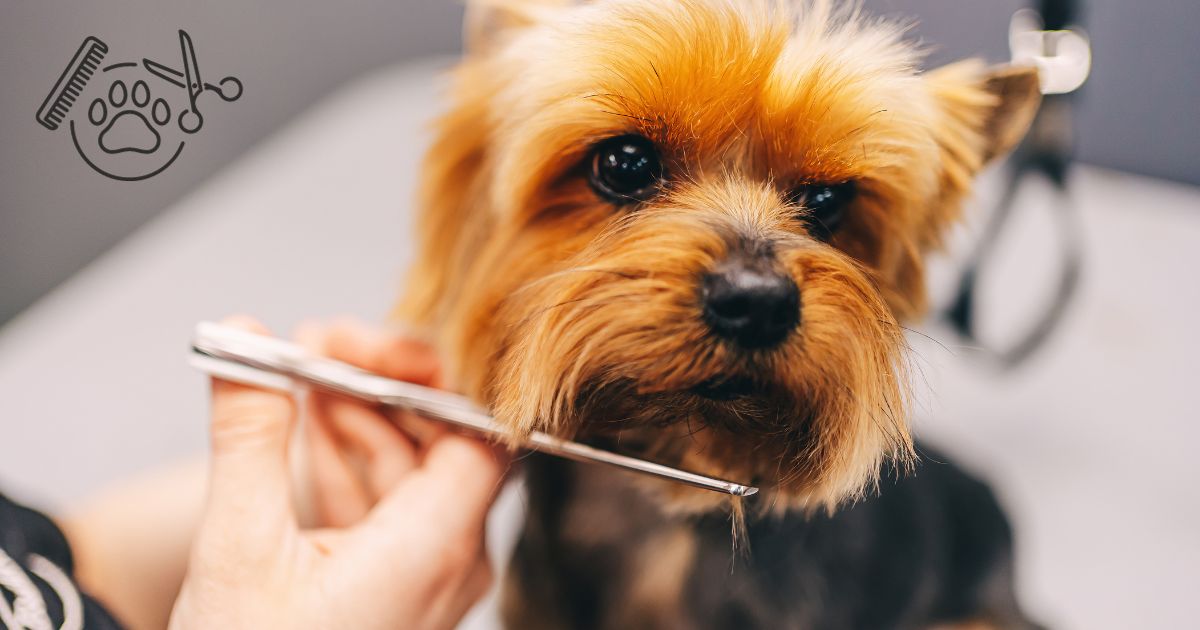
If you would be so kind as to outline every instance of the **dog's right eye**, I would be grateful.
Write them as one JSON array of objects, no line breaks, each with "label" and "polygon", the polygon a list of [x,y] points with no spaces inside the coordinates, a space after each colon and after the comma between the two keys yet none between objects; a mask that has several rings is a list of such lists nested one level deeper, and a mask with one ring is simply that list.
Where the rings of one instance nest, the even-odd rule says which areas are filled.
[{"label": "dog's right eye", "polygon": [[636,135],[624,135],[602,141],[593,148],[592,163],[589,181],[592,187],[599,195],[616,204],[623,205],[647,200],[657,192],[661,183],[664,171],[658,151],[652,142],[644,137]]},{"label": "dog's right eye", "polygon": [[854,181],[849,181],[836,184],[812,184],[804,185],[792,191],[788,197],[791,202],[804,208],[802,217],[812,235],[821,240],[828,241],[841,225],[845,219],[847,207],[855,198],[857,191]]}]

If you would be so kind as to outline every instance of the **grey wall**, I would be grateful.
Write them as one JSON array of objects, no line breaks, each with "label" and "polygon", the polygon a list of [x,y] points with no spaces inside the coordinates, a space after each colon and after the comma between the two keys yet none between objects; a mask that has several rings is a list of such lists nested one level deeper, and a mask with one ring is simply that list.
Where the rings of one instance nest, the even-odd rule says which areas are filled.
[{"label": "grey wall", "polygon": [[[355,0],[351,2],[319,2],[315,0],[213,0],[205,2],[146,0],[0,0],[0,323],[87,262],[338,85],[374,67],[415,56],[457,51],[462,9],[458,3],[440,0]],[[115,182],[92,171],[78,158],[64,127],[52,132],[36,123],[35,112],[85,36],[97,35],[111,47],[106,61],[132,60],[147,56],[180,66],[177,29],[186,28],[194,39],[202,78],[212,81],[232,73],[244,82],[245,94],[238,102],[206,104],[204,126],[175,164],[157,176],[140,182]]]},{"label": "grey wall", "polygon": [[[0,323],[12,315],[327,92],[370,68],[418,55],[457,51],[461,7],[451,0],[357,0],[353,2],[318,2],[314,0],[215,0],[208,2],[162,2],[155,0],[0,0]],[[1200,109],[1200,44],[1194,33],[1200,25],[1200,3],[1193,0],[1091,0],[1088,19],[1095,43],[1096,69],[1080,109],[1081,153],[1089,162],[1200,184],[1200,126],[1194,121]],[[206,127],[176,165],[152,179],[129,183],[105,179],[82,164],[63,129],[51,133],[34,122],[35,111],[83,37],[96,34],[111,46],[110,59],[176,58],[178,28],[186,28],[195,39],[200,66],[207,80],[234,73],[245,82],[246,94],[238,103],[206,107]],[[868,0],[867,5],[880,12],[919,16],[923,24],[916,32],[936,47],[934,63],[976,53],[998,61],[1006,57],[1006,23],[1021,0]]]},{"label": "grey wall", "polygon": [[[1200,3],[1195,0],[1076,0],[1085,7],[1082,16],[1093,43],[1093,72],[1079,99],[1078,115],[1080,159],[1093,164],[1200,185]],[[1008,58],[1007,21],[1017,9],[1034,4],[1033,0],[866,0],[866,5],[879,12],[918,16],[921,22],[916,32],[937,47],[930,61],[941,62],[972,54],[983,54],[994,61]]]}]

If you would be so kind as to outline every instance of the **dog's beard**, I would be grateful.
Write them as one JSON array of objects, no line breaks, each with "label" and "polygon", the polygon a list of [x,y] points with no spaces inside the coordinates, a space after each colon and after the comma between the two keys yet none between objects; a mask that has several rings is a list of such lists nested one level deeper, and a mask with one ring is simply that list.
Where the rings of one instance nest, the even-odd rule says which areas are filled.
[{"label": "dog's beard", "polygon": [[[830,507],[872,485],[884,458],[906,458],[911,453],[903,397],[902,337],[894,318],[861,266],[836,250],[773,224],[780,212],[737,216],[719,211],[662,207],[640,209],[601,235],[563,268],[529,281],[505,299],[496,322],[507,327],[487,393],[498,415],[520,432],[535,429],[602,442],[624,452],[702,473],[762,486],[771,504],[780,507]],[[716,337],[702,319],[697,279],[725,259],[745,236],[770,240],[778,263],[800,287],[802,322],[777,348],[745,351]],[[672,508],[703,511],[723,504],[719,496],[674,485],[648,482]]]}]

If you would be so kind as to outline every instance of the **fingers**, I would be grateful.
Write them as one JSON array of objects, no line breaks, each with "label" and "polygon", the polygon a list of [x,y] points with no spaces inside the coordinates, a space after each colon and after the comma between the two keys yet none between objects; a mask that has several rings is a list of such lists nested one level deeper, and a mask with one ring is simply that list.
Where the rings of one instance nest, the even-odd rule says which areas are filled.
[{"label": "fingers", "polygon": [[494,571],[485,551],[479,555],[478,559],[467,579],[461,592],[464,601],[459,618],[477,602],[480,598],[484,596],[491,587],[495,580]]},{"label": "fingers", "polygon": [[416,455],[414,445],[379,411],[357,402],[335,395],[315,394],[312,398],[312,417],[315,424],[319,424],[331,433],[335,441],[350,457],[356,457],[361,464],[360,472],[364,475],[372,501],[377,500],[415,467]]},{"label": "fingers", "polygon": [[393,527],[418,513],[443,529],[445,536],[456,536],[476,531],[481,532],[491,505],[502,486],[510,459],[503,450],[475,439],[452,433],[444,433],[430,444],[421,462],[420,468],[380,500],[368,519],[385,529]]},{"label": "fingers", "polygon": [[[427,344],[391,331],[386,331],[371,327],[351,319],[338,319],[324,330],[324,353],[331,357],[392,378],[424,385],[437,385],[440,379],[438,358],[433,348]],[[300,328],[306,334],[314,328],[314,324],[306,324]]]},{"label": "fingers", "polygon": [[445,603],[445,609],[435,616],[440,617],[440,622],[435,622],[435,627],[454,627],[467,613],[487,592],[491,587],[494,581],[494,573],[486,553],[481,552],[468,570],[460,579],[458,586]]},{"label": "fingers", "polygon": [[[364,518],[357,513],[363,506],[361,498],[332,517],[358,523],[349,538],[364,555],[402,577],[415,568],[433,584],[444,585],[425,599],[427,614],[447,621],[434,627],[451,626],[490,586],[493,574],[483,545],[486,515],[501,486],[508,463],[507,454],[482,442],[447,432],[445,425],[404,414],[383,415],[380,410],[333,394],[313,394],[309,408],[317,446],[330,452],[314,454],[314,459],[329,460],[328,469],[340,471],[339,483],[349,484],[348,477],[356,478],[368,501],[377,501]],[[302,326],[296,335],[312,350],[386,376],[424,384],[434,384],[438,380],[436,356],[428,346],[344,320],[328,327]],[[333,490],[328,483],[321,492],[327,494]],[[332,507],[337,499],[319,502]]]},{"label": "fingers", "polygon": [[[211,463],[208,515],[219,520],[239,521],[243,519],[255,520],[268,529],[292,518],[289,496],[289,476],[287,464],[287,449],[291,428],[295,415],[295,405],[289,395],[215,379],[212,383],[211,426]],[[225,324],[266,335],[266,329],[252,319],[237,317],[225,319]]]},{"label": "fingers", "polygon": [[[368,518],[385,523],[384,528],[411,518],[414,505],[423,512],[438,511],[431,522],[455,524],[459,530],[482,526],[509,464],[507,454],[482,442],[445,431],[444,426],[401,415],[395,418],[384,417],[380,410],[336,395],[316,394],[312,397],[311,417],[321,430],[313,429],[316,440],[314,457],[337,474],[320,489],[327,496],[335,484],[351,487],[346,475],[357,475],[369,501],[380,501]],[[395,378],[418,382],[437,380],[437,357],[429,346],[345,319],[326,327],[310,323],[298,327],[296,337],[311,350]],[[329,511],[337,522],[358,517],[363,504],[357,497]],[[317,501],[329,507],[341,497],[328,497]],[[411,431],[422,448],[418,449],[404,431]]]},{"label": "fingers", "polygon": [[[410,439],[378,408],[338,395],[315,392],[308,399],[306,433],[312,464],[312,501],[323,526],[345,526],[359,521],[377,500],[415,467],[416,448]],[[295,334],[298,342],[312,352],[346,360],[371,369],[389,363],[391,372],[402,377],[427,378],[436,364],[423,346],[414,346],[419,352],[415,356],[407,344],[398,338],[386,337],[354,322],[345,320],[329,328],[311,323],[299,325]],[[399,369],[410,364],[416,367]]]},{"label": "fingers", "polygon": [[[334,428],[329,409],[323,403],[329,396],[315,391],[307,394],[303,441],[308,454],[308,496],[316,515],[316,525],[323,527],[345,527],[357,522],[367,514],[377,497],[371,496],[363,482],[359,467],[353,464],[340,436]],[[295,332],[296,341],[310,352],[325,355],[325,330],[313,324],[302,324]]]},{"label": "fingers", "polygon": [[347,461],[327,422],[316,413],[315,394],[310,394],[308,407],[309,415],[304,425],[305,443],[308,453],[308,484],[309,496],[319,527],[344,527],[357,522],[367,514],[376,498],[369,495],[351,463]]},{"label": "fingers", "polygon": [[431,444],[425,456],[422,467],[428,491],[439,494],[455,494],[467,504],[480,506],[485,513],[501,487],[504,475],[508,468],[509,458],[503,448],[473,438],[451,433],[447,433]]}]

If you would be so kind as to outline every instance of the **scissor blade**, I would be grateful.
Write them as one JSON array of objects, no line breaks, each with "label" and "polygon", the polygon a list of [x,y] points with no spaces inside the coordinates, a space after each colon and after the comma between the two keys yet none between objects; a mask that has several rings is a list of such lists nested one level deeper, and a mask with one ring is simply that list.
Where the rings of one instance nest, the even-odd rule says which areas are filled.
[{"label": "scissor blade", "polygon": [[182,88],[186,88],[184,73],[149,59],[144,58],[142,62],[147,71],[156,76],[172,84]]},{"label": "scissor blade", "polygon": [[196,97],[203,91],[204,87],[199,75],[198,66],[193,43],[186,31],[180,30],[179,33],[184,66],[184,74],[188,92],[190,97],[194,103]]},{"label": "scissor blade", "polygon": [[[221,378],[276,389],[288,390],[292,382],[297,381],[371,402],[413,411],[424,417],[448,423],[462,429],[507,441],[512,438],[486,411],[460,396],[410,383],[394,380],[330,359],[311,355],[295,344],[212,323],[202,323],[197,326],[193,346],[192,365]],[[698,474],[596,448],[533,430],[524,440],[524,446],[533,450],[578,461],[595,462],[736,496],[749,496],[758,492],[758,488]]]}]

